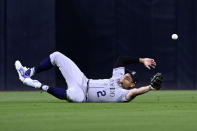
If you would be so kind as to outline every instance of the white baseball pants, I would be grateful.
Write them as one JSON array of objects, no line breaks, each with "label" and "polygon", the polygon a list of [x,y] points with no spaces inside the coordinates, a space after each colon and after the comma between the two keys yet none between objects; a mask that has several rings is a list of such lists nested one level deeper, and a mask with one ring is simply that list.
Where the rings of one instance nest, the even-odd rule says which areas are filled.
[{"label": "white baseball pants", "polygon": [[61,53],[59,52],[55,52],[50,55],[50,58],[51,62],[54,66],[56,65],[59,69],[61,72],[61,73],[66,81],[68,86],[67,94],[68,98],[69,99],[74,102],[82,102],[86,101],[86,97],[87,83],[88,79],[86,77],[72,60],[67,57]]}]

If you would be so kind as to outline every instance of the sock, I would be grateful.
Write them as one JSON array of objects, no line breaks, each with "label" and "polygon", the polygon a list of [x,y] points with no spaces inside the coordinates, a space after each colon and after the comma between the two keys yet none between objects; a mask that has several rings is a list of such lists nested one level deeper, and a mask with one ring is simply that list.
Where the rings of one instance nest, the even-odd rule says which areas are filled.
[{"label": "sock", "polygon": [[67,100],[67,94],[65,89],[61,88],[57,88],[51,87],[44,85],[40,87],[42,88],[41,89],[48,92],[50,94],[54,96],[59,99],[66,100]]},{"label": "sock", "polygon": [[34,68],[34,72],[37,73],[51,69],[53,66],[51,62],[50,57],[48,57],[42,61],[39,66],[35,67]]},{"label": "sock", "polygon": [[47,91],[49,88],[50,87],[46,85],[42,85],[41,88],[42,90]]}]

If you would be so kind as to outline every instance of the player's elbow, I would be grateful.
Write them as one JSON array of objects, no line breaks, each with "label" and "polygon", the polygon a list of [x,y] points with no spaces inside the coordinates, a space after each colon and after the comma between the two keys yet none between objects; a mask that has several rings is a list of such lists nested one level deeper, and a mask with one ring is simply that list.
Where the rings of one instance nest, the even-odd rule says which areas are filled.
[{"label": "player's elbow", "polygon": [[138,93],[138,89],[134,89],[130,90],[130,91],[128,96],[131,97],[136,96]]},{"label": "player's elbow", "polygon": [[115,62],[114,68],[121,67],[124,65],[123,61],[124,63],[123,58],[124,57],[120,56],[117,58],[116,64]]}]

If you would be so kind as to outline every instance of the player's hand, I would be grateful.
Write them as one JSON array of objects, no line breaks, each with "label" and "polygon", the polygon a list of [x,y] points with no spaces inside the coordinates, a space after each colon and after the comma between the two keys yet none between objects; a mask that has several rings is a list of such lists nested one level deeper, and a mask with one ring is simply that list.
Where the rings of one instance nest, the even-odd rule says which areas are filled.
[{"label": "player's hand", "polygon": [[157,90],[159,90],[162,86],[163,78],[161,73],[157,73],[157,74],[153,76],[153,79],[152,77],[150,84],[151,82],[151,87]]},{"label": "player's hand", "polygon": [[152,67],[154,69],[156,66],[156,61],[155,63],[154,59],[150,58],[140,58],[140,62],[144,64],[144,66],[150,70]]}]

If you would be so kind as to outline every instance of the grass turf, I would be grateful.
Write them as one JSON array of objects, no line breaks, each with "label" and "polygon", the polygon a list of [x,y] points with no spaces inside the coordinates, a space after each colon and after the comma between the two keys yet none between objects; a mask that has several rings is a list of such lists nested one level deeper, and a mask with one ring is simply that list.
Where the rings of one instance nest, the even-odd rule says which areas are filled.
[{"label": "grass turf", "polygon": [[197,131],[197,91],[155,91],[139,96],[130,103],[68,103],[64,101],[55,98],[46,93],[32,92],[0,92],[0,131],[55,131],[53,130],[62,131],[70,131],[74,130],[79,131],[111,131],[109,130],[118,131],[122,130],[143,131]]}]

